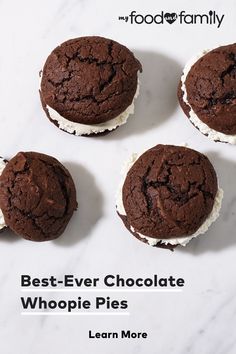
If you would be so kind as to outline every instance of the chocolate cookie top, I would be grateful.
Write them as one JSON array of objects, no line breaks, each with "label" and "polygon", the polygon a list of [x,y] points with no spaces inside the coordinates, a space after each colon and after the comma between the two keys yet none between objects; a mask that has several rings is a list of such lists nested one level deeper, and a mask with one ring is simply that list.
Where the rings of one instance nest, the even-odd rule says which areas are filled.
[{"label": "chocolate cookie top", "polygon": [[202,57],[193,65],[186,78],[185,84],[186,88],[188,101],[194,111],[201,120],[211,128],[222,133],[232,135],[236,134],[236,44],[224,46],[215,49],[209,52]]},{"label": "chocolate cookie top", "polygon": [[39,241],[45,241],[57,238],[64,230],[71,217],[73,212],[77,207],[75,187],[71,176],[65,167],[53,157],[35,152],[20,152],[13,158],[8,163],[0,177],[0,205],[7,225],[15,232],[28,240]]},{"label": "chocolate cookie top", "polygon": [[71,121],[83,124],[98,124],[112,119],[120,114],[132,103],[137,87],[137,72],[142,70],[141,65],[130,50],[124,46],[112,40],[100,37],[82,37],[76,39],[68,40],[53,50],[47,59],[42,72],[41,89],[41,97],[43,105],[47,105],[54,109],[63,117]]},{"label": "chocolate cookie top", "polygon": [[216,174],[213,167],[207,157],[200,153],[189,148],[167,145],[157,145],[141,155],[131,168],[128,173],[124,183],[122,192],[123,196],[123,202],[126,213],[127,223],[132,226],[133,230],[145,236],[162,239],[192,235],[203,223],[212,210],[216,194],[218,187]]}]

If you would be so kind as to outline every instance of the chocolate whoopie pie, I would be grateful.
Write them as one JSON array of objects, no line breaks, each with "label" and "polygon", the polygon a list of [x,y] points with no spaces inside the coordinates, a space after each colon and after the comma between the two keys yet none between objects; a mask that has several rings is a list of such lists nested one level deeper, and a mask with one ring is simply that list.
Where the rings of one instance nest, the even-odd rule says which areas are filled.
[{"label": "chocolate whoopie pie", "polygon": [[35,152],[20,152],[8,162],[0,177],[0,207],[3,213],[6,224],[16,233],[26,239],[34,241],[45,241],[54,239],[61,235],[65,229],[73,213],[77,207],[75,186],[71,176],[65,167],[53,157],[43,154]]},{"label": "chocolate whoopie pie", "polygon": [[110,39],[100,37],[93,36],[89,37],[82,37],[66,41],[52,51],[47,59],[41,74],[41,81],[40,96],[43,107],[49,119],[61,129],[69,133],[77,135],[94,135],[113,130],[127,121],[129,114],[133,113],[134,109],[134,99],[138,94],[138,80],[137,73],[143,71],[140,62],[135,58],[133,53],[126,47]]},{"label": "chocolate whoopie pie", "polygon": [[150,149],[140,156],[134,155],[125,167],[123,179],[117,199],[117,212],[130,232],[140,240],[153,246],[159,247],[163,247],[172,249],[178,245],[185,245],[193,238],[207,231],[212,222],[214,222],[219,215],[223,194],[222,190],[218,188],[217,177],[214,168],[206,156],[194,150],[185,147],[166,145],[158,145]]},{"label": "chocolate whoopie pie", "polygon": [[205,50],[199,55],[194,58],[185,66],[178,89],[178,96],[180,104],[184,112],[189,118],[193,125],[212,140],[234,144],[236,144],[236,43],[230,45],[222,46],[210,51]]},{"label": "chocolate whoopie pie", "polygon": [[[7,227],[7,225],[6,225],[4,217],[1,208],[0,210],[0,232],[3,232]],[[7,163],[7,160],[2,157],[0,157],[0,175],[1,175]]]}]

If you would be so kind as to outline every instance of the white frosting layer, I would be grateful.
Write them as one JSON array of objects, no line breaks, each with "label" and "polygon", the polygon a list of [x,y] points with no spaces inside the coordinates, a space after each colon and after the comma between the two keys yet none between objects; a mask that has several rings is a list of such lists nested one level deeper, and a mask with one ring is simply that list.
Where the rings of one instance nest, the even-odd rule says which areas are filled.
[{"label": "white frosting layer", "polygon": [[[94,125],[87,125],[73,122],[63,117],[54,109],[47,105],[46,107],[48,111],[49,115],[51,119],[57,122],[59,128],[69,133],[73,133],[78,136],[94,134],[101,133],[107,130],[111,131],[122,125],[126,123],[129,115],[134,113],[134,99],[130,106],[127,107],[126,110],[116,117],[106,122]],[[138,83],[136,92],[134,98],[135,100],[139,94],[139,83]]]},{"label": "white frosting layer", "polygon": [[198,55],[192,58],[186,65],[183,71],[183,74],[181,78],[182,86],[181,88],[183,92],[183,100],[190,108],[190,113],[189,111],[190,118],[189,118],[195,127],[197,127],[203,134],[208,136],[211,140],[216,141],[224,142],[232,144],[236,144],[236,135],[229,135],[215,130],[211,128],[206,124],[199,119],[197,115],[192,108],[188,101],[187,97],[187,93],[185,83],[188,74],[191,69],[191,68],[199,59],[210,51],[211,50],[205,50]]},{"label": "white frosting layer", "polygon": [[[146,236],[138,232],[131,226],[131,231],[136,232],[139,236],[147,241],[149,245],[154,246],[160,242],[164,244],[178,245],[185,246],[191,241],[191,239],[195,238],[201,234],[203,234],[207,231],[210,226],[219,216],[220,211],[223,197],[223,189],[218,188],[214,203],[213,208],[210,214],[203,224],[199,228],[195,233],[189,236],[179,238],[161,239],[154,238]],[[139,157],[140,155],[133,153],[130,158],[124,165],[122,171],[122,179],[118,191],[116,201],[116,208],[118,213],[125,216],[126,214],[124,207],[122,195],[122,190],[124,182],[128,172],[132,166]]]},{"label": "white frosting layer", "polygon": [[[0,210],[0,229],[3,229],[5,226],[6,228],[6,226],[3,214],[1,208]],[[2,157],[0,157],[0,175],[1,175],[6,165],[6,163]]]}]

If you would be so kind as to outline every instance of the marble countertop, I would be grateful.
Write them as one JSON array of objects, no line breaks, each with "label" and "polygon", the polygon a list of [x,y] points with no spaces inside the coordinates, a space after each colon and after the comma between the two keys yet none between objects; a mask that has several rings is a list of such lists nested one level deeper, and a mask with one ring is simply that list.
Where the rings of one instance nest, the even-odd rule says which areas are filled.
[{"label": "marble countertop", "polygon": [[[235,21],[236,1],[186,1],[155,0],[107,1],[77,0],[31,1],[0,0],[1,53],[0,58],[0,123],[0,154],[8,159],[20,151],[38,151],[53,155],[68,167],[74,178],[78,192],[79,208],[63,236],[56,241],[44,243],[34,243],[20,239],[8,232],[0,236],[0,353],[5,354],[53,354],[100,353],[107,354],[123,352],[129,354],[232,354],[236,353],[236,296],[235,268],[236,250],[236,147],[212,142],[198,132],[188,121],[177,104],[176,89],[184,64],[192,56],[205,48],[212,48],[222,44],[235,42]],[[216,168],[220,184],[225,193],[221,215],[207,233],[193,241],[185,248],[171,252],[146,246],[131,236],[123,226],[115,211],[115,195],[120,179],[120,170],[124,160],[133,152],[140,152],[158,143],[186,144],[207,154]],[[83,35],[100,35],[112,38],[130,47],[143,65],[143,72],[140,76],[141,90],[135,108],[135,113],[126,124],[107,136],[96,138],[80,138],[62,132],[48,121],[41,107],[38,92],[38,73],[51,50],[64,40]],[[186,285],[181,293],[144,293],[124,294],[130,305],[130,316],[21,316],[20,274],[40,276],[71,274],[94,277],[109,273],[132,277],[148,277],[155,273],[162,277],[171,275],[185,278]],[[130,25],[118,20],[118,16],[129,14],[133,9],[141,13],[155,13],[161,11],[178,12],[182,10],[202,13],[211,9],[226,15],[220,28],[207,25]],[[144,340],[88,340],[88,329],[103,331],[116,331],[123,329],[148,332],[148,338]],[[47,297],[60,295],[43,294]]]}]

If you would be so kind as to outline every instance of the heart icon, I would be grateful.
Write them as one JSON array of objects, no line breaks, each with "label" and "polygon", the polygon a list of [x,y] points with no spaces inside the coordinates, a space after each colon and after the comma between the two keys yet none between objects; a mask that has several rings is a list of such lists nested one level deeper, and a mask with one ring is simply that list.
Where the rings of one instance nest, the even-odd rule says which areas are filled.
[{"label": "heart icon", "polygon": [[176,21],[176,20],[178,16],[176,13],[165,13],[164,17],[166,21],[170,24],[171,24]]}]

